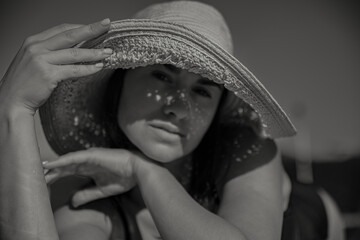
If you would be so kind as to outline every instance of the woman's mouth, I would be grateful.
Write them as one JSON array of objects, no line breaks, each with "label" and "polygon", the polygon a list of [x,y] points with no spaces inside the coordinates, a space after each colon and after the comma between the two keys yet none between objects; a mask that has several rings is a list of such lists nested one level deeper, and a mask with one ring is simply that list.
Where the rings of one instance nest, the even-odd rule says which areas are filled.
[{"label": "woman's mouth", "polygon": [[168,122],[158,121],[154,121],[149,124],[149,125],[154,128],[159,129],[171,134],[180,136],[181,137],[185,137],[185,134],[182,133],[178,127],[173,124]]}]

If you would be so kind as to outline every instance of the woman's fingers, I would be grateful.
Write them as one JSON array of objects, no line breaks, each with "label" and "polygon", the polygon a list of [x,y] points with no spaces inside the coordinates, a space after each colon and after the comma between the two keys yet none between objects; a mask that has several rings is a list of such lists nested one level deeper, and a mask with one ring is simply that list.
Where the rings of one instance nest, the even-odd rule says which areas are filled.
[{"label": "woman's fingers", "polygon": [[51,28],[39,33],[29,37],[25,40],[25,45],[28,45],[42,41],[54,36],[62,32],[68,31],[69,30],[78,28],[84,26],[83,24],[62,24]]},{"label": "woman's fingers", "polygon": [[[94,165],[101,165],[105,167],[113,168],[113,164],[122,162],[122,158],[126,158],[127,154],[123,155],[128,151],[126,151],[119,149],[92,148],[89,149],[68,153],[59,157],[57,161],[48,162],[43,165],[45,168],[50,169],[76,164],[77,165],[83,163]],[[76,66],[85,66],[83,65],[73,65]]]},{"label": "woman's fingers", "polygon": [[[98,36],[108,31],[110,24],[110,20],[106,19],[102,21],[85,26],[66,24],[60,25],[33,36],[26,39],[2,80],[1,87],[2,88],[1,97],[3,99],[9,100],[14,108],[20,107],[33,114],[46,101],[60,81],[70,78],[82,77],[88,75],[94,74],[103,68],[103,63],[93,63],[110,56],[110,50],[105,51],[88,49],[67,49],[81,42]],[[83,64],[84,62],[89,64]]]},{"label": "woman's fingers", "polygon": [[75,193],[72,198],[72,205],[75,207],[85,204],[92,201],[106,197],[102,190],[98,186],[94,186],[83,190],[81,190]]},{"label": "woman's fingers", "polygon": [[90,157],[86,150],[74,152],[63,155],[58,160],[49,162],[42,162],[43,168],[50,171],[45,175],[52,175],[48,178],[55,177],[59,177],[59,178],[72,175],[77,175],[86,177],[90,177],[94,176],[94,173],[99,171],[99,168],[95,167],[97,166],[89,162]]},{"label": "woman's fingers", "polygon": [[103,63],[95,63],[97,64],[85,65],[65,65],[60,68],[59,69],[57,73],[58,75],[54,77],[58,80],[81,77],[93,74],[97,72],[103,68]]},{"label": "woman's fingers", "polygon": [[72,200],[74,206],[78,206],[94,200],[116,195],[127,191],[136,185],[136,181],[132,167],[129,163],[130,159],[129,157],[130,153],[126,150],[118,149],[90,148],[92,149],[83,150],[66,154],[60,157],[58,160],[50,162],[43,162],[43,166],[46,172],[45,177],[47,183],[50,184],[61,178],[71,175],[75,175],[91,178],[97,186],[79,191],[75,194]]},{"label": "woman's fingers", "polygon": [[55,182],[62,177],[63,177],[65,176],[61,175],[59,171],[55,170],[48,170],[45,174],[45,180],[48,185],[50,185]]},{"label": "woman's fingers", "polygon": [[47,184],[51,184],[58,180],[58,179],[66,177],[75,175],[90,178],[93,176],[96,171],[96,170],[92,168],[92,167],[85,164],[74,164],[53,168],[54,169],[45,168],[46,164],[43,164],[44,168],[44,173],[45,179]]},{"label": "woman's fingers", "polygon": [[44,57],[45,57],[48,62],[52,64],[68,64],[80,62],[85,62],[96,61],[101,60],[109,56],[113,53],[113,50],[108,48],[104,49],[89,49],[75,48],[71,48],[69,49],[65,49],[47,53]]},{"label": "woman's fingers", "polygon": [[92,23],[94,24],[87,25],[77,28],[68,30],[60,33],[44,41],[44,47],[50,50],[57,50],[72,47],[80,42],[94,38],[104,33],[109,30],[110,24],[110,19],[105,19],[100,22]]},{"label": "woman's fingers", "polygon": [[68,153],[59,157],[56,161],[47,162],[43,162],[43,167],[47,169],[51,169],[68,166],[73,165],[77,165],[86,162],[91,154],[90,155],[89,150],[81,150],[79,151]]},{"label": "woman's fingers", "polygon": [[44,169],[57,169],[63,171],[70,171],[74,174],[77,174],[87,176],[94,177],[94,173],[97,173],[108,178],[110,177],[109,173],[105,176],[103,173],[107,171],[115,176],[129,177],[132,181],[133,172],[133,168],[131,157],[131,153],[128,151],[120,149],[112,149],[94,148],[90,148],[90,149],[78,151],[66,154],[62,156],[57,160],[43,164]]},{"label": "woman's fingers", "polygon": [[77,192],[73,195],[72,200],[72,205],[75,207],[82,205],[95,200],[100,199],[107,197],[112,196],[116,193],[116,194],[120,194],[128,189],[123,188],[119,185],[115,184],[109,184],[111,185],[104,186],[98,187],[100,186],[95,186],[84,189]]}]

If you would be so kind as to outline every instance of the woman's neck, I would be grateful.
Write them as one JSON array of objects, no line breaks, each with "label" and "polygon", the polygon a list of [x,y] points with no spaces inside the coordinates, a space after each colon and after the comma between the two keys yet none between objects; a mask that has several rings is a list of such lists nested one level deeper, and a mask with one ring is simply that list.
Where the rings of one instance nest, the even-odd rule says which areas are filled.
[{"label": "woman's neck", "polygon": [[192,165],[191,163],[192,157],[190,154],[179,159],[166,163],[162,163],[161,165],[165,168],[169,170],[178,180],[180,176],[183,176],[186,171],[185,167],[190,167],[186,165]]}]

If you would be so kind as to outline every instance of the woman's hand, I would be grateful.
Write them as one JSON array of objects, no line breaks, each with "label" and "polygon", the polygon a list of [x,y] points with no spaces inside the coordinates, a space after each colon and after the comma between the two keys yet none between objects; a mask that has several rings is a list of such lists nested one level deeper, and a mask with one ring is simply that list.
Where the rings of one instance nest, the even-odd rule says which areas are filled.
[{"label": "woman's hand", "polygon": [[48,171],[45,175],[46,182],[50,184],[59,179],[71,175],[78,175],[92,178],[96,185],[93,187],[82,190],[74,194],[72,200],[73,206],[78,206],[94,200],[103,198],[119,194],[128,191],[136,185],[135,170],[138,161],[146,161],[139,154],[135,154],[129,151],[122,149],[90,148],[91,149],[74,152],[62,156],[56,161],[42,163],[46,172],[48,168]]},{"label": "woman's hand", "polygon": [[[68,78],[86,76],[97,72],[103,68],[102,63],[93,63],[107,57],[112,53],[112,49],[89,49],[71,48],[75,45],[83,41],[91,39],[100,35],[108,31],[110,24],[109,18],[102,21],[88,25],[79,25],[65,24],[54,27],[38,34],[27,38],[14,59],[1,82],[0,89],[0,103],[6,102],[7,106],[29,110],[32,115],[43,104],[60,81]],[[77,64],[87,62],[89,64]]]}]

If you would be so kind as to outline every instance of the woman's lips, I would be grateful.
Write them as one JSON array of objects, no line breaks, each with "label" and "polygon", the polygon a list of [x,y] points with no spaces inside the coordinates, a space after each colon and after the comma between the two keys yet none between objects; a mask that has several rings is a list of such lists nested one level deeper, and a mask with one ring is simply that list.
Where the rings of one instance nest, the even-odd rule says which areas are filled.
[{"label": "woman's lips", "polygon": [[155,121],[157,122],[152,122],[149,124],[151,127],[163,130],[171,134],[179,135],[180,137],[184,137],[185,135],[181,132],[179,128],[171,123],[165,122]]}]

